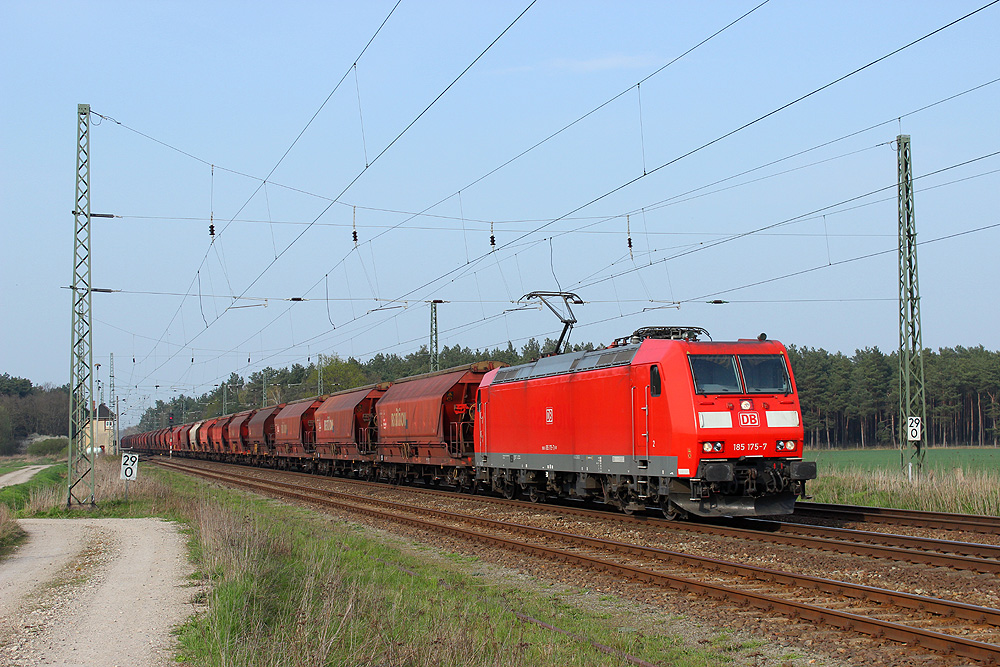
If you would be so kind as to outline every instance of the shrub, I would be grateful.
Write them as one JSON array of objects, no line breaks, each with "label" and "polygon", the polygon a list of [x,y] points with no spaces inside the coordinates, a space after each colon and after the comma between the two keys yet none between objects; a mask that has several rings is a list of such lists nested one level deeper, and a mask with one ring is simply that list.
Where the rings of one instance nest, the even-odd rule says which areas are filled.
[{"label": "shrub", "polygon": [[41,440],[30,443],[27,448],[27,454],[33,456],[67,456],[69,443],[68,439],[64,438],[48,438],[50,439]]}]

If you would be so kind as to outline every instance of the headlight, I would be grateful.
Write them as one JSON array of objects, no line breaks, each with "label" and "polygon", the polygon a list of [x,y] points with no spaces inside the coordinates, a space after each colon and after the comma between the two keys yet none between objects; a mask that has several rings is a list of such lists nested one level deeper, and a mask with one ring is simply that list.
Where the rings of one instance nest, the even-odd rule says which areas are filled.
[{"label": "headlight", "polygon": [[723,443],[721,442],[716,442],[713,447],[715,452],[722,452],[723,450]]},{"label": "headlight", "polygon": [[791,451],[795,449],[796,445],[794,441],[786,441],[785,446],[785,450],[787,451]]},{"label": "headlight", "polygon": [[740,408],[745,411],[752,409],[753,404],[751,400],[747,399],[743,399],[740,404]]},{"label": "headlight", "polygon": [[777,441],[776,444],[776,451],[784,451],[785,447],[785,442],[783,441]]},{"label": "headlight", "polygon": [[707,453],[711,452],[712,450],[712,443],[708,442],[704,442],[706,443],[703,443],[703,451]]}]

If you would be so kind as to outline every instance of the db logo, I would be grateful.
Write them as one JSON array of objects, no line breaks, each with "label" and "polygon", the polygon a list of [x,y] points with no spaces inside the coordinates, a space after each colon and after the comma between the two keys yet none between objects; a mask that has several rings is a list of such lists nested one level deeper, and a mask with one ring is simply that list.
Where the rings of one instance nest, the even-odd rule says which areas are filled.
[{"label": "db logo", "polygon": [[759,415],[755,412],[743,412],[739,414],[739,420],[740,426],[749,427],[755,427],[759,426]]},{"label": "db logo", "polygon": [[546,423],[552,424],[554,420],[553,407],[547,407],[545,413]]}]

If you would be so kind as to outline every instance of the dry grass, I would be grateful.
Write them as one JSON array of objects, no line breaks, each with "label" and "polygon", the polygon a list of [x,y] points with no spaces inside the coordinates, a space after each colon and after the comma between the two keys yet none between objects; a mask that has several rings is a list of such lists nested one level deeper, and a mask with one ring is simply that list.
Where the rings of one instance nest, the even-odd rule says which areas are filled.
[{"label": "dry grass", "polygon": [[5,504],[0,503],[0,555],[2,555],[22,538],[24,533],[18,524],[15,515]]},{"label": "dry grass", "polygon": [[[120,479],[120,457],[103,456],[96,459],[94,471],[94,493],[99,509],[106,514],[117,516],[144,516],[155,515],[167,507],[171,493],[170,488],[156,475],[140,474],[138,479],[128,483],[128,491],[129,502],[125,502],[126,482]],[[67,487],[63,484],[49,485],[33,489],[23,513],[27,515],[42,515],[66,506]],[[87,492],[80,484],[75,491],[76,498],[86,497]]]},{"label": "dry grass", "polygon": [[852,468],[827,472],[810,485],[809,491],[817,502],[887,507],[996,516],[1000,515],[1000,473],[993,470],[966,470],[959,467],[949,471],[929,470],[911,480],[901,472]]}]

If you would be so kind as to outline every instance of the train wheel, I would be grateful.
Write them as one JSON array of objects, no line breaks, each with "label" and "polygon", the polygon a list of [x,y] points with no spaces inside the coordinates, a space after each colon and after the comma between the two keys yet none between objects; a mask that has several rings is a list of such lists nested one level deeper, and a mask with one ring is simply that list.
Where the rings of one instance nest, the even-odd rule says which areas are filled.
[{"label": "train wheel", "polygon": [[531,486],[528,490],[528,495],[530,502],[535,503],[541,503],[545,502],[546,498],[545,494],[535,486]]},{"label": "train wheel", "polygon": [[687,517],[687,513],[676,505],[666,498],[660,500],[660,507],[665,519],[669,521],[680,520]]},{"label": "train wheel", "polygon": [[509,481],[505,481],[502,490],[503,497],[509,500],[513,500],[517,497],[519,490],[518,485],[514,483]]}]

